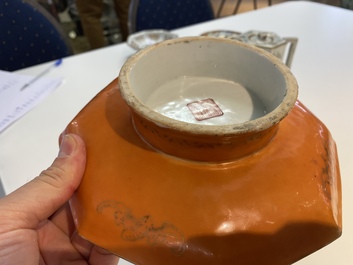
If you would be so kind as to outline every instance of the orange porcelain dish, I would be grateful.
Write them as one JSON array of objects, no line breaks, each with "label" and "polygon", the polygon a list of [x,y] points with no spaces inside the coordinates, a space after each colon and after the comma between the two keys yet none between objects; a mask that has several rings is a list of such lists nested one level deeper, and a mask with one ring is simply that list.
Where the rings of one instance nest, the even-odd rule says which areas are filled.
[{"label": "orange porcelain dish", "polygon": [[[335,143],[326,127],[299,101],[282,121],[277,124],[267,145],[244,156],[225,161],[203,162],[179,158],[164,153],[154,148],[140,137],[132,120],[131,111],[119,93],[117,78],[103,90],[76,116],[63,133],[77,133],[84,139],[87,149],[87,167],[81,184],[70,203],[78,233],[90,241],[135,264],[241,264],[290,264],[325,246],[339,237],[342,229],[341,210],[341,183]],[[187,149],[185,144],[179,147]]]}]

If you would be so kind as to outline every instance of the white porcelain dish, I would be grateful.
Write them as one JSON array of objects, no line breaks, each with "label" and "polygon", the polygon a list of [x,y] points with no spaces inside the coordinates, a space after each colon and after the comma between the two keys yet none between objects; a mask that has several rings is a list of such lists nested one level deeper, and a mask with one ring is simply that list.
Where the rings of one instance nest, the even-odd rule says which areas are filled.
[{"label": "white porcelain dish", "polygon": [[165,30],[147,30],[145,31],[141,31],[133,34],[129,36],[127,40],[127,44],[131,47],[137,50],[140,50],[156,43],[161,42],[165,40],[176,38],[179,36],[177,35]]},{"label": "white porcelain dish", "polygon": [[206,32],[200,35],[203,36],[214,37],[225,38],[239,40],[241,39],[239,38],[241,34],[240,32],[224,30],[215,30],[217,31],[212,31]]}]

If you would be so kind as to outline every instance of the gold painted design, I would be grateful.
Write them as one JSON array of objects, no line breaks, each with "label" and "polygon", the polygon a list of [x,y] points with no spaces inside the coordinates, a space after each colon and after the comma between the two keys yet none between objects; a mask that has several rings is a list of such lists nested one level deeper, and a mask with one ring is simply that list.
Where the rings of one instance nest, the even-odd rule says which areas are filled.
[{"label": "gold painted design", "polygon": [[97,207],[97,212],[101,213],[108,208],[113,209],[114,222],[121,230],[121,238],[126,241],[133,242],[144,240],[151,245],[156,245],[168,247],[177,256],[181,256],[185,252],[186,248],[184,237],[181,231],[172,224],[165,222],[160,225],[155,225],[150,215],[146,215],[142,217],[138,217],[134,216],[130,208],[129,208],[122,203],[110,200],[101,202]]}]

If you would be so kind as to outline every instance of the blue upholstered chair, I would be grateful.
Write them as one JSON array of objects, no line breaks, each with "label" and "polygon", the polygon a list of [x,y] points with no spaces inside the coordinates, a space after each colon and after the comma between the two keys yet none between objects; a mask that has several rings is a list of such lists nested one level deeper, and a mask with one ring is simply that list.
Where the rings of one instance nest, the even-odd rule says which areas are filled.
[{"label": "blue upholstered chair", "polygon": [[213,19],[214,17],[212,6],[209,0],[131,0],[129,12],[129,32],[130,34],[138,31],[150,29],[162,29],[169,30],[209,20]]},{"label": "blue upholstered chair", "polygon": [[54,19],[52,15],[34,0],[0,0],[0,68],[1,70],[12,71],[64,57],[72,54],[72,49],[67,37],[58,21]]}]

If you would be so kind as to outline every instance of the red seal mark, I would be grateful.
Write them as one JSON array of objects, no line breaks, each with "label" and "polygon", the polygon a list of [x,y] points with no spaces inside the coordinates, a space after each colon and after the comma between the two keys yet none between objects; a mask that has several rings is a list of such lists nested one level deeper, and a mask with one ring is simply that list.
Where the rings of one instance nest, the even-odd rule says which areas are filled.
[{"label": "red seal mark", "polygon": [[187,106],[195,118],[196,120],[200,121],[220,116],[224,115],[222,111],[213,99],[208,98],[208,99],[201,100],[193,102],[187,104]]}]

